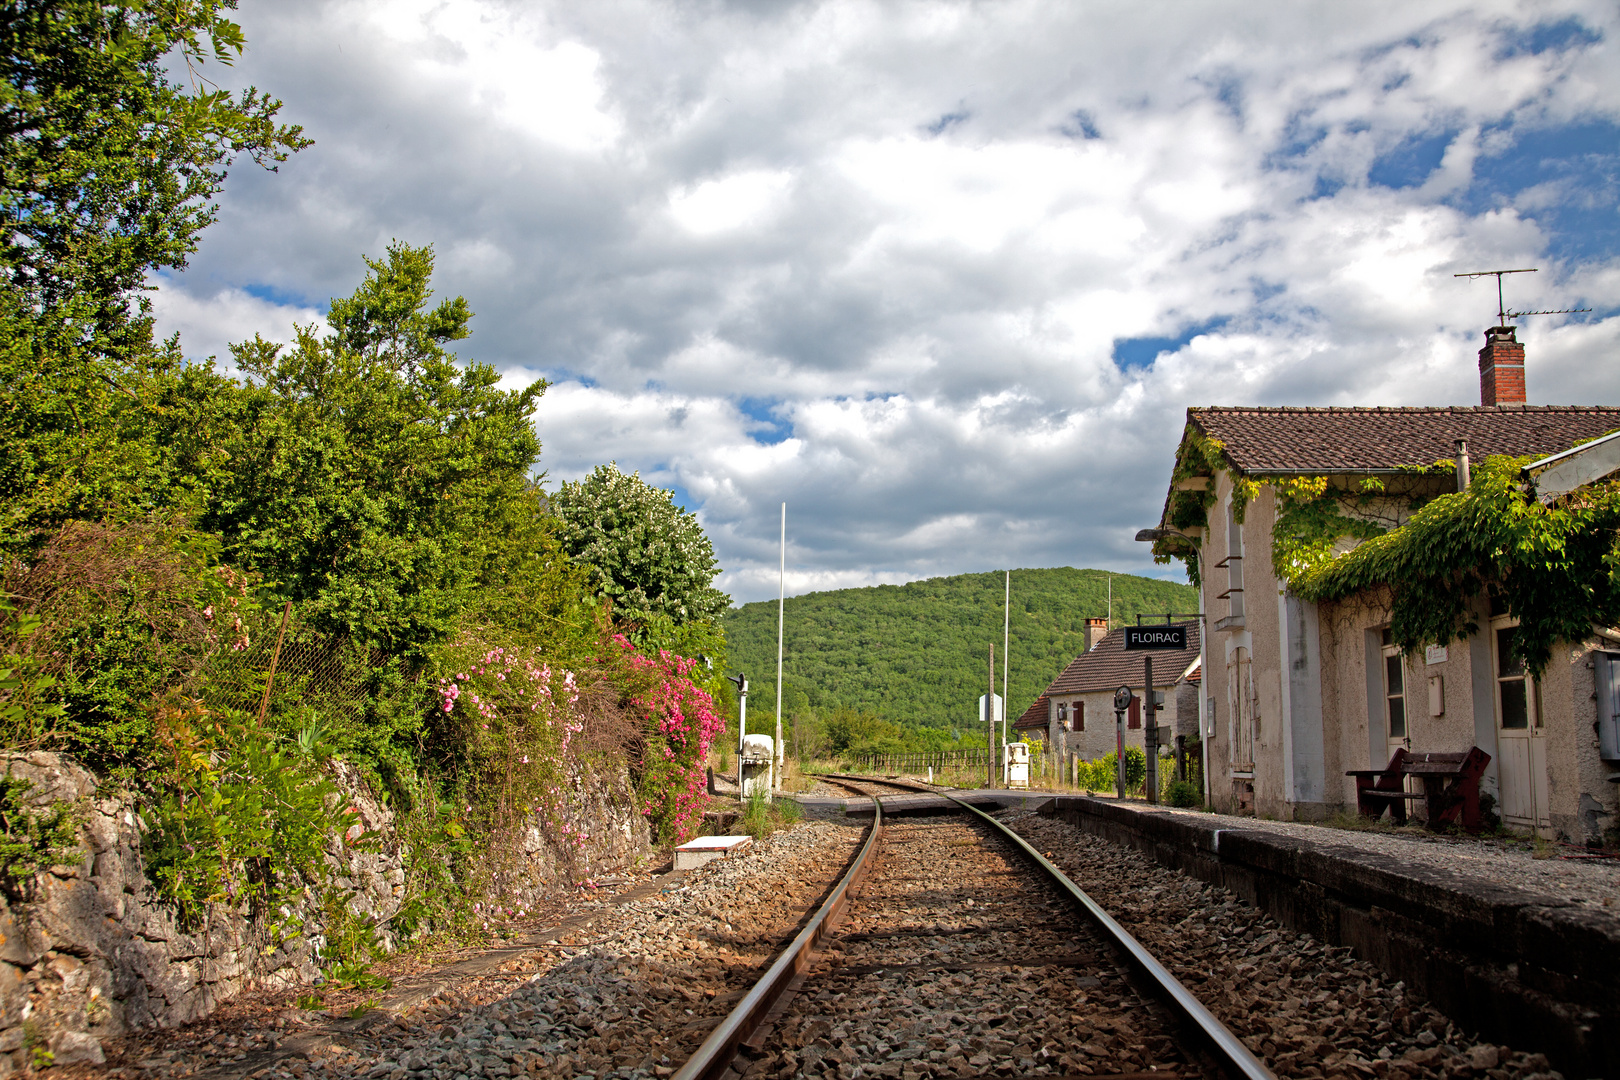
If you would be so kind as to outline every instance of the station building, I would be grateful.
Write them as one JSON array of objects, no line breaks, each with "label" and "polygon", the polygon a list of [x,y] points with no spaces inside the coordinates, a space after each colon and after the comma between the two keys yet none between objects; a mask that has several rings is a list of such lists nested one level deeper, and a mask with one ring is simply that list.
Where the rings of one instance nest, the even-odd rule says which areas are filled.
[{"label": "station building", "polygon": [[[1616,824],[1620,761],[1603,759],[1597,721],[1599,683],[1620,669],[1620,632],[1594,625],[1590,636],[1560,644],[1542,678],[1532,679],[1510,653],[1516,624],[1480,593],[1473,602],[1477,633],[1448,647],[1406,656],[1389,641],[1389,590],[1380,586],[1335,602],[1311,603],[1292,594],[1273,561],[1280,489],[1300,479],[1342,491],[1344,514],[1382,530],[1400,526],[1428,498],[1459,490],[1465,453],[1476,462],[1489,455],[1552,455],[1620,428],[1620,407],[1526,405],[1521,347],[1507,326],[1491,328],[1480,354],[1482,405],[1468,407],[1366,408],[1190,407],[1160,528],[1174,529],[1178,495],[1195,492],[1206,507],[1204,523],[1179,529],[1196,548],[1206,635],[1200,710],[1211,804],[1220,811],[1308,821],[1356,807],[1354,782],[1345,771],[1385,767],[1394,749],[1457,752],[1477,746],[1492,756],[1481,790],[1492,795],[1506,824],[1581,841],[1597,838]],[[1347,552],[1362,540],[1342,535],[1334,550]]]}]

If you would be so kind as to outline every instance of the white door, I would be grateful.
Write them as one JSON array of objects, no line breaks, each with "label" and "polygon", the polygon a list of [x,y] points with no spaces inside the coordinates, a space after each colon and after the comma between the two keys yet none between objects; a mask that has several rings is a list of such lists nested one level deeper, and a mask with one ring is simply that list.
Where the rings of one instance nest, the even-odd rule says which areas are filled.
[{"label": "white door", "polygon": [[1551,827],[1546,764],[1546,740],[1538,684],[1528,677],[1522,660],[1512,653],[1517,627],[1509,620],[1494,620],[1491,628],[1496,687],[1497,742],[1499,754],[1500,810],[1505,823],[1547,832]]},{"label": "white door", "polygon": [[1392,643],[1390,630],[1386,627],[1383,632],[1383,647],[1385,710],[1385,755],[1383,760],[1372,763],[1372,767],[1380,768],[1386,765],[1397,749],[1404,748],[1410,750],[1411,746],[1403,656],[1399,647]]}]

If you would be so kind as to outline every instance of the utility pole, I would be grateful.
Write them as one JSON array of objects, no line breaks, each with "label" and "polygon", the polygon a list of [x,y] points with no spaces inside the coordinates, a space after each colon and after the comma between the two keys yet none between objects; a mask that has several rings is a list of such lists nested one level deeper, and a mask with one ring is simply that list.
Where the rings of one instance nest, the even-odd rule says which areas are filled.
[{"label": "utility pole", "polygon": [[785,500],[781,506],[781,556],[779,586],[778,662],[776,684],[776,728],[774,752],[774,761],[777,785],[780,786],[784,759],[782,727],[783,671],[783,639],[785,592],[785,535],[786,505]]},{"label": "utility pole", "polygon": [[987,724],[987,786],[994,787],[995,726],[994,663],[994,648],[993,643],[989,646],[989,656],[986,703],[985,707]]}]

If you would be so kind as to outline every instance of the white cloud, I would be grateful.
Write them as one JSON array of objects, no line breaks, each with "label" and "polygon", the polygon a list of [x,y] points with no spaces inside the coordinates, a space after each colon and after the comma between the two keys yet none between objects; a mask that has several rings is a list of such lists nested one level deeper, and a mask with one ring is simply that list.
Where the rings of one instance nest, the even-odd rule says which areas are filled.
[{"label": "white cloud", "polygon": [[707,235],[757,223],[781,204],[792,183],[790,172],[754,170],[700,183],[677,191],[670,196],[670,213],[683,228],[700,235]]},{"label": "white cloud", "polygon": [[347,5],[354,21],[389,42],[414,79],[521,133],[571,151],[599,151],[611,145],[620,134],[621,122],[602,107],[603,88],[598,73],[600,53],[577,40],[554,40],[545,23],[526,12],[481,0],[366,0],[357,6]]},{"label": "white cloud", "polygon": [[294,325],[316,325],[322,334],[326,330],[323,314],[312,308],[295,304],[283,304],[260,298],[238,288],[227,288],[211,295],[199,296],[182,289],[169,287],[161,278],[154,278],[159,287],[152,295],[154,314],[163,335],[179,332],[185,353],[191,357],[215,356],[223,369],[231,368],[230,344],[251,339],[256,333],[273,342],[289,344],[294,340]]},{"label": "white cloud", "polygon": [[[1451,273],[1500,265],[1545,266],[1514,286],[1517,305],[1620,307],[1617,253],[1565,253],[1546,215],[1593,193],[1554,175],[1484,205],[1468,193],[1483,168],[1514,164],[1520,130],[1576,121],[1620,122],[1620,15],[1596,0],[1165,5],[826,0],[767,6],[608,0],[590,5],[489,0],[286,0],[243,8],[250,49],[236,74],[280,96],[318,142],[271,177],[240,168],[192,268],[159,293],[159,321],[198,353],[308,317],[247,294],[345,295],[391,237],[438,244],[440,293],[465,293],[478,315],[463,353],[497,364],[511,386],[540,373],[554,380],[537,417],[551,479],[573,479],[608,458],[685,492],[711,532],[738,598],[775,595],[777,505],[789,502],[792,591],[995,567],[1067,564],[1161,573],[1129,537],[1157,515],[1185,406],[1215,403],[1471,403],[1478,400],[1474,354],[1495,297]],[[1613,355],[1620,319],[1527,326],[1533,400],[1613,400],[1596,355]],[[1535,54],[1522,48],[1533,28],[1574,18],[1601,38]],[[1119,369],[1116,340],[1170,339],[1150,367]],[[1369,169],[1416,153],[1404,188],[1370,183]]]}]

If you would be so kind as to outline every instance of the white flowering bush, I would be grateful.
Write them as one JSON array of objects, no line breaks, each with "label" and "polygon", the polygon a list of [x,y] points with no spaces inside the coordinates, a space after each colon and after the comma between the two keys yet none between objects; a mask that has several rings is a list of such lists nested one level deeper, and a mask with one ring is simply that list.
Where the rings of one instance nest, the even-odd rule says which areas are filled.
[{"label": "white flowering bush", "polygon": [[717,621],[731,599],[711,585],[720,571],[710,542],[696,516],[674,505],[672,492],[648,485],[636,473],[626,475],[611,463],[597,467],[583,482],[561,484],[561,490],[551,499],[551,508],[561,524],[558,537],[571,557],[590,568],[597,593],[612,600],[615,619],[645,624],[664,618],[676,624]]}]

